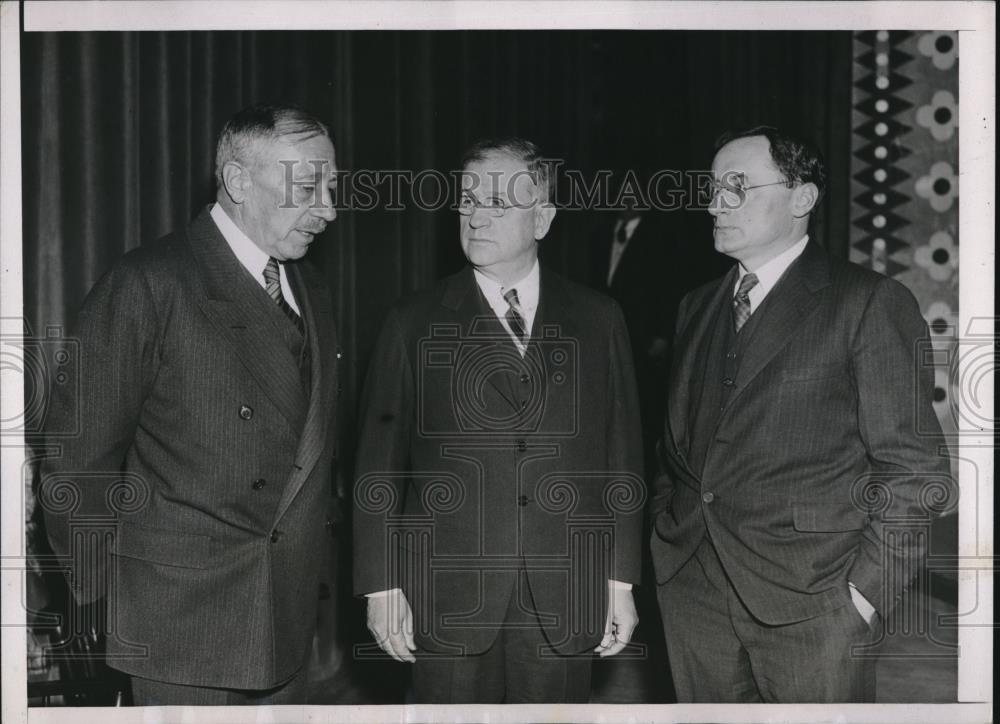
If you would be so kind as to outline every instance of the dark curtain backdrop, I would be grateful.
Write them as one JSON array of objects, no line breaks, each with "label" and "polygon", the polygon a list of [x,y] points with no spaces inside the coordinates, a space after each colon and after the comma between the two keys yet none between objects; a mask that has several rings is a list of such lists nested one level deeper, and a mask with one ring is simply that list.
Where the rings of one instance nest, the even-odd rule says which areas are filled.
[{"label": "dark curtain backdrop", "polygon": [[[820,142],[831,168],[831,190],[815,225],[818,238],[836,253],[846,255],[848,219],[847,175],[850,137],[851,42],[850,33],[657,31],[401,32],[347,32],[27,33],[22,40],[25,307],[33,331],[67,323],[94,282],[124,251],[184,225],[214,196],[213,142],[224,121],[239,108],[262,99],[296,100],[331,123],[341,169],[452,169],[466,144],[484,135],[514,133],[530,138],[590,179],[599,168],[702,169],[709,167],[713,139],[725,129],[764,121],[800,128]],[[310,253],[327,270],[337,304],[339,329],[350,373],[344,384],[351,405],[382,313],[395,298],[459,267],[462,262],[451,211],[421,211],[409,205],[403,210],[343,211]],[[595,213],[563,209],[541,251],[545,262],[574,278],[586,278],[590,259],[584,243]],[[676,212],[687,217],[678,227],[710,244],[709,217],[705,212]]]},{"label": "dark curtain backdrop", "polygon": [[[588,177],[601,168],[704,169],[710,165],[713,139],[725,129],[763,122],[795,127],[815,138],[829,159],[832,188],[815,224],[817,238],[835,253],[846,257],[849,217],[848,180],[852,78],[851,35],[847,32],[566,31],[424,32],[314,32],[29,33],[22,36],[24,280],[27,319],[33,332],[68,323],[92,284],[127,250],[185,225],[214,196],[213,143],[224,121],[241,107],[260,100],[292,100],[308,108],[331,124],[341,169],[452,169],[467,143],[482,136],[511,133],[529,138]],[[349,469],[358,390],[381,317],[392,300],[462,265],[453,211],[422,211],[410,205],[403,210],[343,211],[309,253],[325,269],[334,293],[345,361],[343,447]],[[586,240],[595,220],[595,212],[563,209],[541,249],[544,262],[573,278],[586,279],[590,262]],[[711,245],[709,218],[705,212],[676,212],[678,232]]]}]

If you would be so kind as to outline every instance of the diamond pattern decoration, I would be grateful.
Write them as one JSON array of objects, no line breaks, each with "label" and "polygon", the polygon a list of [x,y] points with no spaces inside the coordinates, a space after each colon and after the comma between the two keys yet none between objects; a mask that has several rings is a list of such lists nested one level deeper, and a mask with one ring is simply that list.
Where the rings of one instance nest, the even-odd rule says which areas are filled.
[{"label": "diamond pattern decoration", "polygon": [[913,106],[905,100],[899,97],[893,96],[886,98],[880,98],[873,96],[869,96],[854,106],[855,108],[868,116],[873,117],[884,114],[891,116],[895,116]]},{"label": "diamond pattern decoration", "polygon": [[854,197],[854,201],[868,209],[879,212],[892,209],[908,201],[909,197],[890,188],[885,189],[875,188],[871,188],[866,190],[862,193]]},{"label": "diamond pattern decoration", "polygon": [[[850,197],[850,260],[898,280],[912,290],[930,327],[933,346],[945,361],[955,356],[955,334],[945,334],[949,320],[958,319],[958,185],[961,175],[958,163],[958,124],[960,96],[958,86],[959,34],[947,31],[895,31],[881,30],[854,33],[853,93],[851,115],[852,141]],[[949,382],[947,363],[936,371],[935,408],[946,434],[956,432],[955,389]]]},{"label": "diamond pattern decoration", "polygon": [[852,187],[852,259],[889,276],[895,276],[909,269],[909,261],[903,258],[911,252],[907,234],[908,218],[898,210],[912,198],[910,175],[899,168],[899,163],[912,153],[904,141],[913,128],[898,117],[911,109],[913,104],[898,94],[913,83],[905,68],[913,61],[915,55],[900,49],[899,44],[913,35],[907,32],[868,31],[855,34],[855,58],[854,107],[852,119],[854,169]]}]

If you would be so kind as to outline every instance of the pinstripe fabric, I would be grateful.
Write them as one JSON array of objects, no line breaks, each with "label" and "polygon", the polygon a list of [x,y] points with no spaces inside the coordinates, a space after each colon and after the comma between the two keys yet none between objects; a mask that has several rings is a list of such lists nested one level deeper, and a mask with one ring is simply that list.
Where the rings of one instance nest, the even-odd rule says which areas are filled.
[{"label": "pinstripe fabric", "polygon": [[305,263],[289,263],[287,271],[308,328],[311,384],[304,389],[297,359],[287,345],[273,342],[290,328],[282,312],[236,259],[205,210],[188,229],[132,251],[95,285],[83,306],[74,332],[80,343],[80,399],[55,389],[49,422],[55,430],[79,413],[81,435],[64,441],[59,455],[42,463],[43,482],[68,477],[82,494],[77,514],[47,515],[46,523],[55,551],[79,559],[87,554],[70,541],[81,512],[106,509],[101,473],[125,470],[134,482],[138,503],[119,517],[110,568],[89,568],[76,593],[84,602],[104,594],[103,575],[109,583],[110,664],[128,673],[175,684],[264,690],[290,677],[304,662],[314,629],[318,583],[331,553],[326,525],[330,502],[336,394],[335,341],[330,297],[322,279]]},{"label": "pinstripe fabric", "polygon": [[[919,502],[922,486],[948,476],[948,460],[938,453],[939,437],[915,432],[940,429],[931,405],[932,373],[918,364],[916,341],[926,335],[926,325],[911,294],[900,284],[851,264],[832,260],[812,242],[766,299],[767,307],[741,360],[728,403],[709,433],[703,470],[693,472],[687,460],[692,434],[688,410],[693,393],[714,381],[704,379],[705,349],[715,311],[727,307],[737,271],[688,295],[681,306],[664,448],[666,469],[652,507],[656,531],[652,544],[658,581],[668,581],[691,555],[707,527],[726,570],[749,609],[766,624],[785,624],[821,614],[849,601],[848,578],[881,613],[895,604],[924,550],[918,538],[903,546],[886,546],[884,520],[914,515],[928,517]],[[859,486],[881,474],[887,475],[892,492],[883,510]],[[702,500],[709,491],[713,502]]]},{"label": "pinstripe fabric", "polygon": [[[919,364],[917,341],[928,333],[914,298],[901,284],[851,264],[834,261],[812,242],[765,299],[735,342],[719,344],[720,321],[729,307],[736,271],[688,295],[681,305],[663,452],[665,466],[652,507],[655,532],[651,544],[670,656],[680,696],[697,701],[857,701],[871,697],[872,667],[858,666],[850,646],[871,641],[849,595],[850,580],[884,617],[899,599],[924,557],[926,541],[922,536],[894,537],[891,526],[901,520],[931,520],[921,503],[927,487],[948,478],[949,460],[938,452],[937,419],[931,406],[932,372]],[[704,560],[721,562],[714,586],[699,584],[694,555],[700,544]],[[723,612],[715,625],[704,625],[712,606]],[[702,414],[705,403],[717,405],[715,414]]]}]

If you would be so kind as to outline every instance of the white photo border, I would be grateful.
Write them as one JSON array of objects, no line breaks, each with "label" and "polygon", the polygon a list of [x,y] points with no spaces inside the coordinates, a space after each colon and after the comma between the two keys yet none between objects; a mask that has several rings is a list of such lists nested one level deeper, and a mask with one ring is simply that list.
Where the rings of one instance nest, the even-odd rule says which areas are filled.
[{"label": "white photo border", "polygon": [[[483,2],[478,0],[349,2],[345,0],[253,0],[73,1],[20,3],[0,0],[0,320],[23,319],[20,119],[20,38],[22,32],[105,30],[529,29],[812,30],[943,29],[960,31],[960,235],[961,242],[959,331],[994,317],[995,207],[995,5],[991,2],[663,2],[652,0],[605,2],[567,0]],[[25,553],[23,510],[24,445],[5,437],[0,452],[2,488],[2,642],[3,646],[2,721],[32,723],[93,721],[302,722],[594,721],[857,722],[937,721],[976,722],[992,720],[993,556],[993,430],[984,430],[981,437],[963,438],[958,454],[980,473],[978,480],[960,479],[960,529],[958,702],[954,704],[804,705],[679,705],[343,706],[139,709],[27,708],[23,589]],[[23,408],[23,379],[3,370],[0,420]],[[988,401],[993,399],[992,378],[979,388]]]}]

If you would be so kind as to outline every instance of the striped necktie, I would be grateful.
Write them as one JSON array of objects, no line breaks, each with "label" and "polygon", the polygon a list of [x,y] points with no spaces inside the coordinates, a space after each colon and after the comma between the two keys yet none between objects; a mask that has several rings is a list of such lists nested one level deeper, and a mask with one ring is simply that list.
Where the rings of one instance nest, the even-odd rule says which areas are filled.
[{"label": "striped necktie", "polygon": [[303,321],[300,315],[288,304],[283,295],[280,282],[280,273],[277,259],[270,257],[263,271],[263,276],[265,280],[267,293],[295,326],[301,335],[305,337],[305,330]]},{"label": "striped necktie", "polygon": [[748,292],[758,284],[758,279],[754,273],[748,273],[741,280],[735,296],[733,300],[733,319],[735,331],[738,333],[747,321],[751,315],[751,310]]},{"label": "striped necktie", "polygon": [[523,345],[527,345],[528,336],[516,289],[508,289],[503,295],[509,306],[505,318],[511,330],[517,338]]}]

